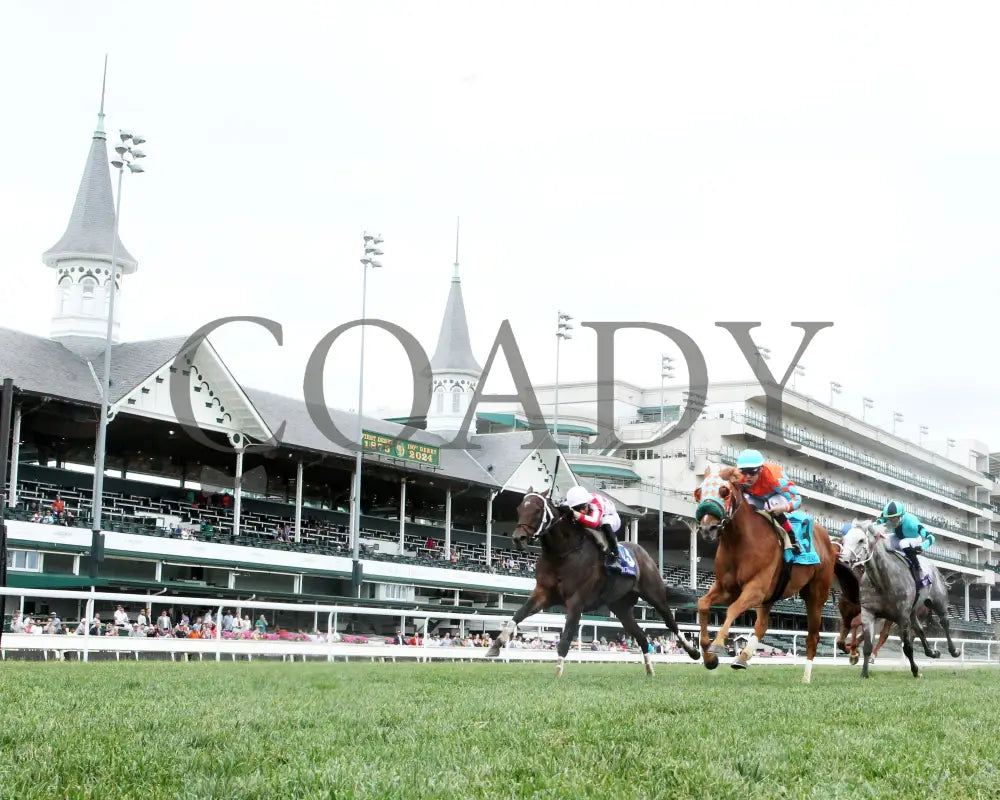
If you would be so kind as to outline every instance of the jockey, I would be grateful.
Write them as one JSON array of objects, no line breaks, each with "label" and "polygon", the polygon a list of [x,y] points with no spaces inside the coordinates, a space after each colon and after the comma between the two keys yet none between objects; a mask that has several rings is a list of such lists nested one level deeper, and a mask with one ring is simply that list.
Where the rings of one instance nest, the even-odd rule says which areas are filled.
[{"label": "jockey", "polygon": [[918,587],[924,586],[923,571],[918,560],[919,551],[926,549],[936,541],[933,534],[926,530],[916,515],[905,511],[903,504],[897,501],[890,501],[884,508],[878,522],[886,524],[895,534],[894,543],[897,549],[903,553],[909,563]]},{"label": "jockey", "polygon": [[785,475],[780,465],[765,461],[763,455],[757,450],[748,449],[741,452],[737,459],[737,467],[741,475],[739,484],[746,492],[746,497],[755,507],[767,510],[786,533],[793,555],[800,555],[801,549],[794,536],[792,527],[785,514],[797,510],[801,507],[801,497],[796,486]]},{"label": "jockey", "polygon": [[585,527],[603,532],[605,537],[605,568],[616,569],[620,567],[618,552],[617,532],[621,526],[621,520],[612,502],[578,485],[569,489],[563,504],[571,509],[576,520]]}]

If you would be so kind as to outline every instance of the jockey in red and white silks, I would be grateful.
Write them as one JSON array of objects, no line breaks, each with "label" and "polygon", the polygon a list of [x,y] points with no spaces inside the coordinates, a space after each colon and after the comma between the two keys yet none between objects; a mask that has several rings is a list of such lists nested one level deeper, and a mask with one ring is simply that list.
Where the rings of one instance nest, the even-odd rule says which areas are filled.
[{"label": "jockey in red and white silks", "polygon": [[619,568],[617,533],[621,526],[621,521],[613,502],[607,498],[591,492],[581,486],[573,486],[567,493],[564,505],[571,509],[577,521],[586,528],[603,531],[606,541],[605,566],[612,569]]}]

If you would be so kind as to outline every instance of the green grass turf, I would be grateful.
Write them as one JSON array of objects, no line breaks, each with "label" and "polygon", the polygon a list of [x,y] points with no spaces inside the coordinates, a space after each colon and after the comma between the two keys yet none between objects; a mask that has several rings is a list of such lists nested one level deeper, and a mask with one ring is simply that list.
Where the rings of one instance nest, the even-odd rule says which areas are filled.
[{"label": "green grass turf", "polygon": [[564,677],[556,681],[551,665],[487,663],[462,664],[370,663],[7,663],[1,665],[0,794],[3,798],[288,798],[338,797],[435,798],[646,798],[994,798],[1000,795],[997,670],[930,669],[917,681],[906,672],[879,671],[865,684],[856,669],[816,667],[811,686],[801,685],[801,667],[759,667],[737,674],[724,665],[712,673],[699,665],[659,666],[655,678],[644,677],[641,665],[567,665]]}]

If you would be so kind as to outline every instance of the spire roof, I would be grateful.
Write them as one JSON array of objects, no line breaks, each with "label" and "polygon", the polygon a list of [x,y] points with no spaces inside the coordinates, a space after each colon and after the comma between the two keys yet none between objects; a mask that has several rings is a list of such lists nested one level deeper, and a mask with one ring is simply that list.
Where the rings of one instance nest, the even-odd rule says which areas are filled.
[{"label": "spire roof", "polygon": [[431,360],[431,367],[434,372],[453,370],[470,371],[481,374],[482,368],[475,359],[472,351],[459,274],[458,247],[458,231],[456,231],[456,256],[450,290],[435,352]]},{"label": "spire roof", "polygon": [[[41,257],[47,266],[55,266],[59,260],[75,257],[97,257],[110,263],[115,212],[106,137],[103,127],[103,105],[86,163],[68,225],[60,240]],[[136,270],[137,262],[118,239],[117,260],[122,271],[128,274]]]}]

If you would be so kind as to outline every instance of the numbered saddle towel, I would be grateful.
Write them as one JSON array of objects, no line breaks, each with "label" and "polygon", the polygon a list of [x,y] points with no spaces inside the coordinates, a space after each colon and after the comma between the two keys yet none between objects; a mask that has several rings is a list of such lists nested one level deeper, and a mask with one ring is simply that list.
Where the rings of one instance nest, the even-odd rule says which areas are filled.
[{"label": "numbered saddle towel", "polygon": [[622,544],[618,543],[618,552],[620,564],[620,568],[613,570],[606,570],[610,573],[634,577],[638,575],[638,565],[632,552]]},{"label": "numbered saddle towel", "polygon": [[800,554],[791,558],[792,563],[800,565],[815,565],[820,563],[821,559],[815,551],[813,544],[813,517],[798,511],[786,515],[793,529],[796,539],[802,549]]}]

